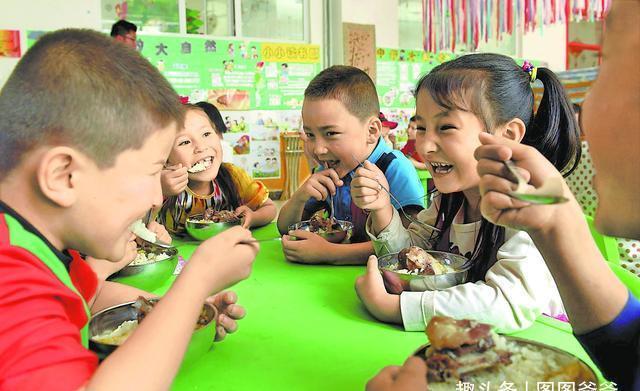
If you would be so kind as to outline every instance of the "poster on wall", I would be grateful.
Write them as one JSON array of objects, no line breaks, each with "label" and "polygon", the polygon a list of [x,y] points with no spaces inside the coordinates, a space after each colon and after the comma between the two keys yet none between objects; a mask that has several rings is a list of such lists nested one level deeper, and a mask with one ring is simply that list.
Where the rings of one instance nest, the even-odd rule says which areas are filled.
[{"label": "poster on wall", "polygon": [[415,113],[415,100],[414,93],[416,85],[420,78],[438,65],[455,58],[455,54],[442,52],[437,54],[430,53],[419,50],[413,50],[389,48],[376,48],[377,77],[376,84],[381,109],[389,120],[399,123],[394,131],[396,138],[397,146],[401,147],[405,144],[408,137],[406,131],[409,120]]},{"label": "poster on wall", "polygon": [[0,57],[21,57],[20,34],[19,30],[0,30]]},{"label": "poster on wall", "polygon": [[353,66],[363,70],[370,76],[372,80],[376,80],[377,68],[376,70],[375,26],[371,25],[347,23],[343,23],[343,60],[344,64]]},{"label": "poster on wall", "polygon": [[190,102],[207,101],[215,105],[221,112],[229,131],[223,137],[232,147],[234,155],[230,160],[255,178],[278,178],[282,176],[279,137],[281,131],[299,130],[301,126],[300,112],[304,90],[310,81],[320,70],[320,51],[318,45],[279,43],[267,43],[238,40],[221,40],[208,37],[194,37],[139,34],[137,44],[140,51],[170,82],[180,95],[189,97]]}]

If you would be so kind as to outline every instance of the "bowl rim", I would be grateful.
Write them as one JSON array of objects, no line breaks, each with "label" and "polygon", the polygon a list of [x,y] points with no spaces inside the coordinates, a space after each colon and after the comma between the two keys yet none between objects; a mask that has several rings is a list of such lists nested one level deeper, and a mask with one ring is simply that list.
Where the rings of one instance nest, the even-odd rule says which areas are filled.
[{"label": "bowl rim", "polygon": [[[341,228],[342,229],[329,232],[325,232],[324,234],[336,232],[348,232],[348,231],[353,229],[353,223],[349,221],[345,220],[334,219],[340,224]],[[301,229],[303,225],[304,226],[309,226],[309,224],[310,220],[303,220],[289,225],[288,230],[294,230]]]},{"label": "bowl rim", "polygon": [[185,228],[187,224],[199,224],[208,226],[216,224],[221,224],[236,225],[240,224],[241,220],[242,219],[238,218],[237,221],[231,222],[227,221],[221,222],[205,221],[195,221],[192,219],[197,218],[201,218],[199,219],[203,220],[204,213],[200,213],[196,214],[188,215],[185,221]]}]

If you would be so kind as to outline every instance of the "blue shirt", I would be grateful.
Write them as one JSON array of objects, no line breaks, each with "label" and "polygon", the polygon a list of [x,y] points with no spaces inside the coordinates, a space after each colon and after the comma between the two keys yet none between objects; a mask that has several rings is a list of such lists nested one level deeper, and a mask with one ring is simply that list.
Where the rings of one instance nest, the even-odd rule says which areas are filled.
[{"label": "blue shirt", "polygon": [[617,317],[609,324],[601,327],[586,334],[575,336],[579,341],[602,372],[606,378],[616,383],[619,390],[640,390],[640,302],[629,293],[629,297],[625,306]]},{"label": "blue shirt", "polygon": [[[385,153],[392,153],[395,157],[389,164],[385,172],[385,176],[390,186],[390,191],[393,196],[391,201],[395,209],[402,207],[413,206],[424,208],[425,192],[413,164],[400,151],[392,150],[380,137],[377,144],[367,160],[374,164],[383,157]],[[344,185],[337,188],[336,193],[332,198],[335,219],[354,222],[352,214],[352,203],[350,189],[350,185],[357,167],[342,178]],[[305,213],[309,215],[316,211],[328,207],[328,202],[309,199],[305,205]],[[354,229],[364,231],[364,226]],[[320,170],[325,169],[321,165]]]}]

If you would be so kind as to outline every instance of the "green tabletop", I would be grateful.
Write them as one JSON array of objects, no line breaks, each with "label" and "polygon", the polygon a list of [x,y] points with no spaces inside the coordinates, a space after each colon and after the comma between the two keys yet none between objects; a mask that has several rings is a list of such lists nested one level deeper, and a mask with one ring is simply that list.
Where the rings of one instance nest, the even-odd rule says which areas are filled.
[{"label": "green tabletop", "polygon": [[[257,239],[277,239],[263,242],[250,277],[232,288],[239,294],[240,302],[247,310],[247,316],[239,324],[239,330],[220,343],[215,343],[210,351],[200,359],[181,369],[173,384],[175,390],[362,390],[367,381],[386,365],[399,364],[427,341],[424,332],[405,332],[402,328],[381,323],[373,319],[361,304],[354,290],[354,280],[364,272],[364,267],[303,265],[293,264],[285,261],[275,223],[253,231]],[[551,319],[540,319],[530,328],[515,335],[549,344],[577,355],[593,367],[586,354],[572,335],[568,325]],[[176,241],[180,253],[186,260],[197,246],[197,242]],[[171,285],[172,279],[157,291],[163,293]]]}]

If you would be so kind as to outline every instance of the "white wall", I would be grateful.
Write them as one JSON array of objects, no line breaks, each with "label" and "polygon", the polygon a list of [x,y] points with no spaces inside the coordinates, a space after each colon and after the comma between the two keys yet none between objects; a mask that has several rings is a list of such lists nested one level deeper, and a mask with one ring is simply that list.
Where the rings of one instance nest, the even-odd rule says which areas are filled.
[{"label": "white wall", "polygon": [[[85,0],[66,0],[62,1],[52,0],[2,0],[2,12],[0,12],[0,29],[21,29],[21,50],[23,54],[26,48],[26,37],[23,31],[28,29],[39,30],[52,30],[67,27],[80,27],[96,29],[100,29],[100,0],[89,1]],[[0,86],[3,85],[18,60],[13,58],[0,57]]]},{"label": "white wall", "polygon": [[558,25],[544,26],[541,30],[528,33],[521,37],[521,45],[518,52],[519,58],[543,60],[547,62],[549,68],[555,72],[566,70],[566,27],[563,23]]},{"label": "white wall", "polygon": [[374,24],[376,31],[376,47],[384,47],[397,48],[399,31],[398,24],[398,11],[399,7],[398,0],[371,0],[367,1],[357,0],[342,0],[342,22],[356,23],[361,24]]}]

